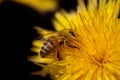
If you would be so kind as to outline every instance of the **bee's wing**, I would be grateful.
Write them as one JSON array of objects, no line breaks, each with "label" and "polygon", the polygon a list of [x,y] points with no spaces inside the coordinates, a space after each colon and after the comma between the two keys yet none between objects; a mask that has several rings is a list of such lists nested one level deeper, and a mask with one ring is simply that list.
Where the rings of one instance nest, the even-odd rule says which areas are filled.
[{"label": "bee's wing", "polygon": [[51,31],[51,30],[44,29],[40,27],[35,26],[34,29],[38,31],[37,32],[39,35],[40,36],[35,38],[41,40],[45,40],[50,36],[51,36],[55,35],[55,31]]},{"label": "bee's wing", "polygon": [[42,35],[50,33],[54,33],[55,31],[50,30],[46,29],[36,26],[33,28],[38,31],[37,32],[38,34],[42,34]]}]

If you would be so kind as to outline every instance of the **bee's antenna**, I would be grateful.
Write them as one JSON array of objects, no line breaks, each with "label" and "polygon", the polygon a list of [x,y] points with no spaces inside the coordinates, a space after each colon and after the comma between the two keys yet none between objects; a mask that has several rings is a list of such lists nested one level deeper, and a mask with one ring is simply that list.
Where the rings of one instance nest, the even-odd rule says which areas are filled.
[{"label": "bee's antenna", "polygon": [[47,40],[43,37],[45,36],[40,36],[42,37],[35,37],[35,40]]}]

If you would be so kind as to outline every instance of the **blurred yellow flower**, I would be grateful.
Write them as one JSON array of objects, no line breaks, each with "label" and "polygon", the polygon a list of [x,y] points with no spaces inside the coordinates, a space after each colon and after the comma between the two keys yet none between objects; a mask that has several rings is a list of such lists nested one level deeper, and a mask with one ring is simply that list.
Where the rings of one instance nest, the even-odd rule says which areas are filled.
[{"label": "blurred yellow flower", "polygon": [[[48,39],[50,35],[51,36],[55,36],[56,38],[61,39],[60,37],[62,37],[63,42],[59,45],[55,47],[53,48],[55,48],[48,56],[44,57],[40,54],[41,47],[43,47],[44,40],[38,41],[40,40],[34,40],[33,42],[33,46],[32,51],[36,52],[39,54],[38,55],[30,57],[30,60],[43,67],[44,68],[40,71],[33,73],[35,74],[39,74],[43,76],[47,73],[49,73],[54,80],[120,80],[120,20],[118,17],[120,9],[120,0],[107,0],[99,0],[99,4],[96,0],[88,0],[88,7],[86,8],[83,0],[78,0],[79,4],[77,12],[65,13],[67,12],[63,11],[56,13],[56,20],[53,20],[54,25],[57,32],[41,29],[43,28],[36,27],[36,30],[37,28],[39,34],[43,34],[46,39]],[[57,55],[59,51],[59,56],[57,56]],[[60,33],[63,35],[58,35]]]},{"label": "blurred yellow flower", "polygon": [[38,12],[42,13],[50,11],[55,11],[53,10],[57,9],[58,5],[58,0],[11,0],[17,3],[19,3],[30,7],[37,11],[40,11]]}]

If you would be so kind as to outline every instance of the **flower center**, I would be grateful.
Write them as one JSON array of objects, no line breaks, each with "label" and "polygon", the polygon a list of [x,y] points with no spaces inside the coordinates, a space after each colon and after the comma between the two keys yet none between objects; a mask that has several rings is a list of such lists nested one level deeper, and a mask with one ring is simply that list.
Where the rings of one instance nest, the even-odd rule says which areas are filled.
[{"label": "flower center", "polygon": [[108,63],[108,60],[105,60],[105,55],[97,54],[96,54],[91,57],[92,63],[93,63],[99,66],[103,66],[107,61]]}]

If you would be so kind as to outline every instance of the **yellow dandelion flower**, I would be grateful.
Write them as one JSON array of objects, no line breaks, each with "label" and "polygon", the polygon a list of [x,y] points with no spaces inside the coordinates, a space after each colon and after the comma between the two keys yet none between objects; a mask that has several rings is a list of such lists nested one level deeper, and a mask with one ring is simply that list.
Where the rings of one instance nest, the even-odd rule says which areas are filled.
[{"label": "yellow dandelion flower", "polygon": [[58,1],[56,0],[11,0],[17,3],[19,3],[30,7],[37,11],[40,11],[38,12],[42,13],[50,11],[54,11],[58,6]]},{"label": "yellow dandelion flower", "polygon": [[[38,55],[30,57],[30,60],[43,67],[43,70],[35,73],[33,74],[39,74],[45,76],[46,73],[49,73],[54,80],[120,80],[120,20],[118,17],[120,9],[120,0],[100,0],[97,2],[98,0],[88,0],[88,7],[86,7],[83,0],[79,0],[79,4],[77,12],[66,13],[65,11],[62,11],[56,14],[56,18],[58,19],[53,21],[53,22],[57,31],[57,32],[42,29],[37,27],[38,33],[45,35],[46,42],[44,39],[40,41],[33,41],[34,48],[33,46],[32,50],[38,53]],[[55,37],[51,39],[51,36]],[[56,43],[53,42],[56,41]]]}]

